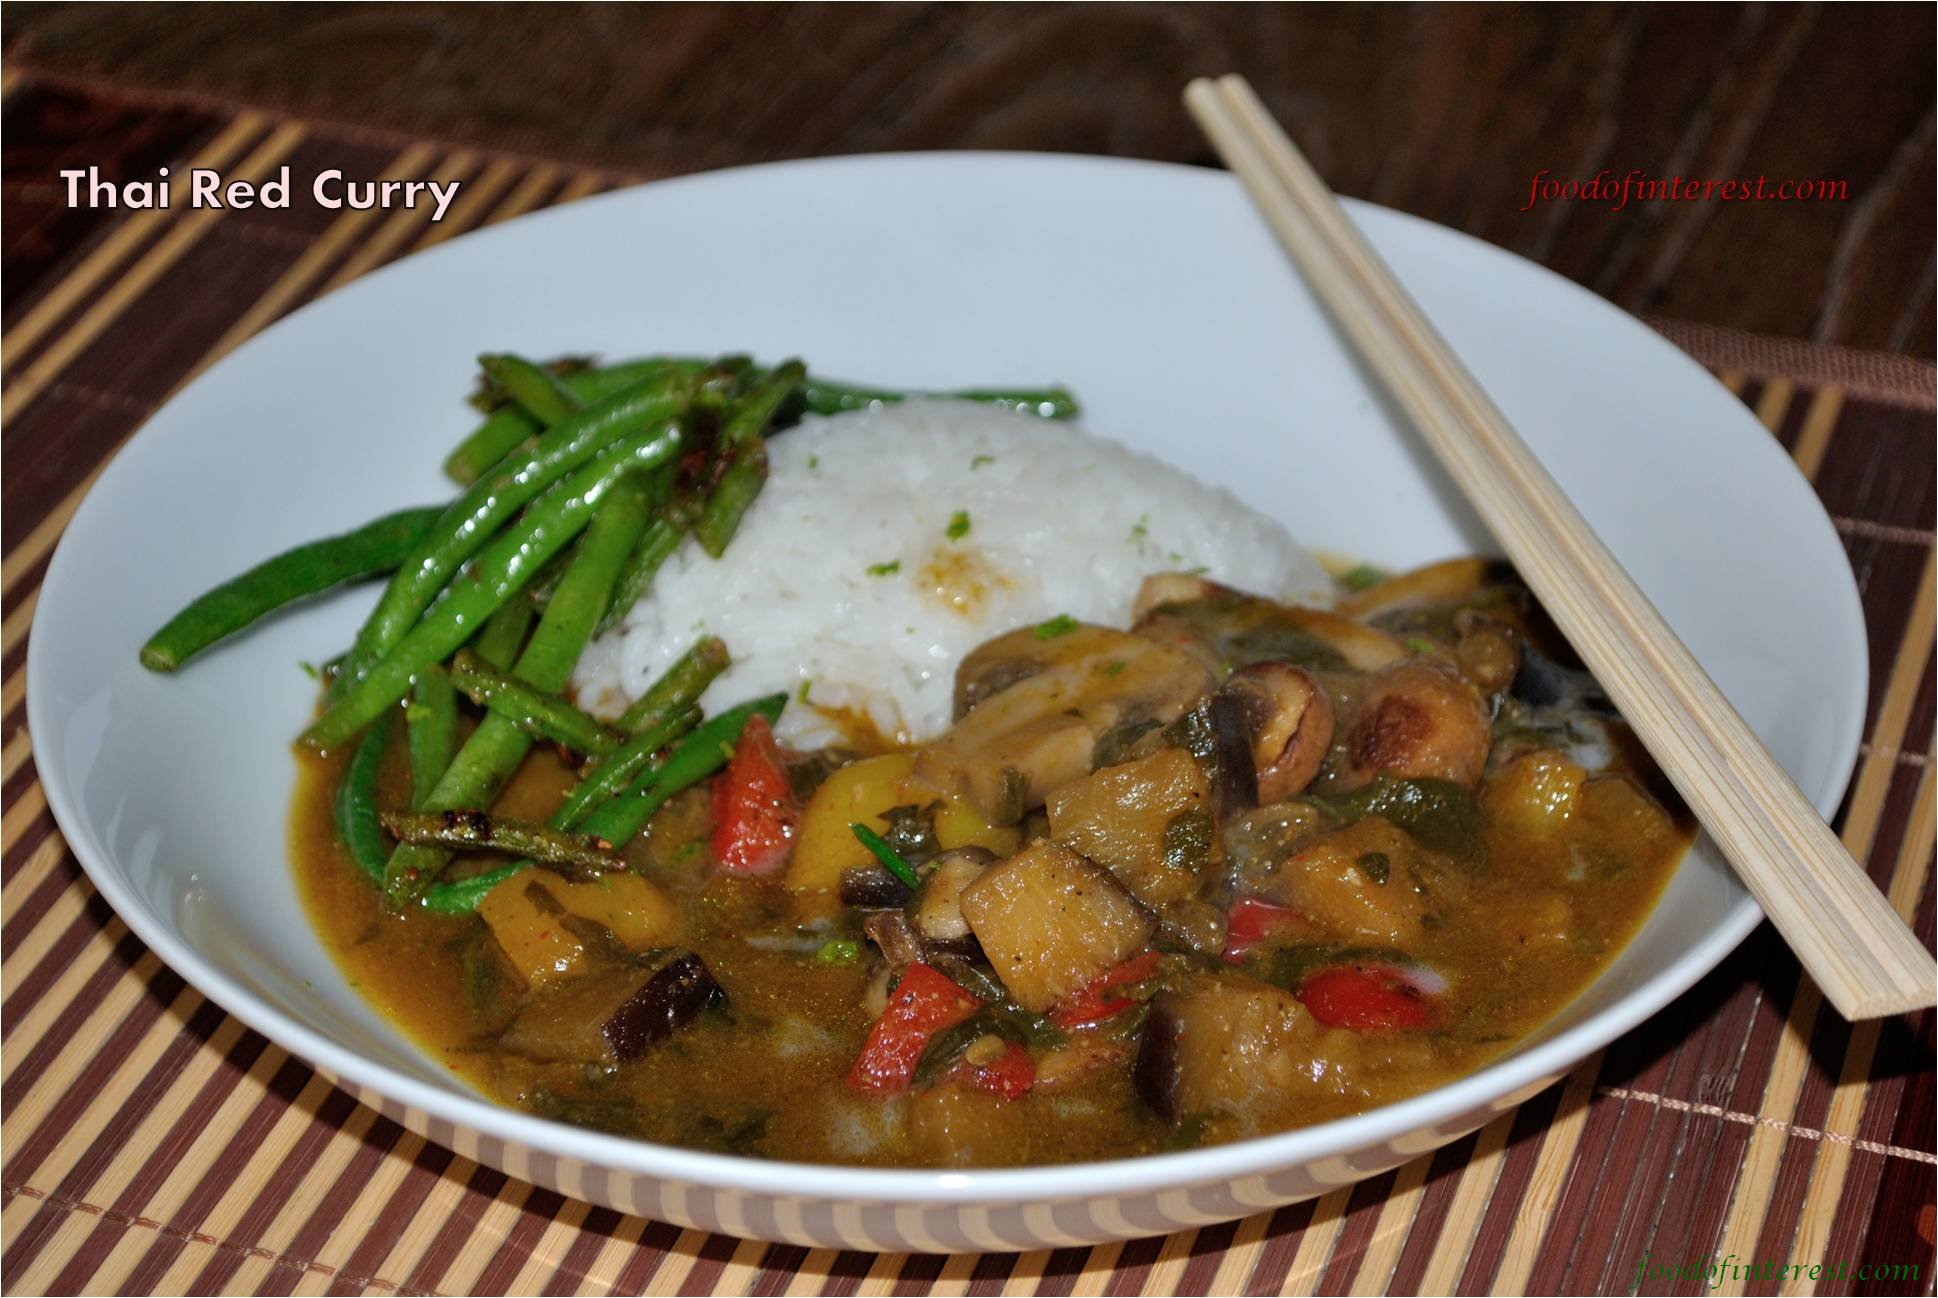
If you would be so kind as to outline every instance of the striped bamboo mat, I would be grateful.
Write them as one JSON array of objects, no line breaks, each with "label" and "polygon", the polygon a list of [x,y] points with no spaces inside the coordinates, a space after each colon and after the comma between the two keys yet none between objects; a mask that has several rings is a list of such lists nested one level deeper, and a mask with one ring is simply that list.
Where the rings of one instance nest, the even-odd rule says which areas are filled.
[{"label": "striped bamboo mat", "polygon": [[[952,1258],[811,1251],[703,1235],[591,1208],[480,1168],[381,1119],[224,1014],[146,951],[92,891],[47,813],[24,720],[24,648],[47,555],[102,462],[174,389],[281,314],[376,266],[474,228],[637,178],[188,101],[140,102],[90,87],[8,77],[5,88],[3,626],[0,630],[0,878],[4,1053],[0,1069],[0,1278],[11,1292],[1078,1293],[1627,1292],[1645,1260],[1674,1267],[1725,1254],[1741,1261],[1847,1264],[1845,1275],[1723,1276],[1718,1292],[1931,1292],[1933,1253],[1933,1015],[1850,1028],[1826,1008],[1766,927],[1677,1004],[1518,1111],[1440,1152],[1352,1189],[1241,1222],[1122,1246]],[[1838,824],[1846,842],[1929,944],[1933,928],[1933,368],[1923,363],[1665,324],[1664,331],[1721,375],[1792,454],[1835,518],[1863,590],[1874,669],[1866,745]],[[466,182],[445,222],[383,212],[68,212],[51,179],[60,168],[91,163],[137,177],[162,164],[220,166],[236,178],[341,166],[351,177],[435,177]],[[1643,1277],[1642,1291],[1711,1291],[1707,1278]],[[1859,1281],[1856,1268],[1912,1264],[1917,1278]]]}]

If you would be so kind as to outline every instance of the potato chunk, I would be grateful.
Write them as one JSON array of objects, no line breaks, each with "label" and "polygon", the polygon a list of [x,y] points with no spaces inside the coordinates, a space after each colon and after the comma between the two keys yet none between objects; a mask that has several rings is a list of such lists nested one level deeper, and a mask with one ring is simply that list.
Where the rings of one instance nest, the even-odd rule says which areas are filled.
[{"label": "potato chunk", "polygon": [[917,1092],[910,1100],[906,1121],[909,1144],[922,1161],[932,1165],[957,1167],[1015,1165],[1029,1161],[1030,1145],[1028,1113],[1024,1107],[954,1081]]},{"label": "potato chunk", "polygon": [[1445,877],[1447,869],[1411,837],[1380,816],[1367,816],[1344,828],[1317,838],[1259,882],[1260,891],[1272,900],[1296,909],[1308,920],[1343,937],[1407,949],[1415,947],[1424,937],[1423,920],[1432,902],[1426,891],[1427,880]]},{"label": "potato chunk", "polygon": [[1194,893],[1204,860],[1168,859],[1182,854],[1166,852],[1167,830],[1178,817],[1209,804],[1210,786],[1197,761],[1185,749],[1172,747],[1140,760],[1100,770],[1055,791],[1047,802],[1053,838],[1103,866],[1144,903],[1157,908]]},{"label": "potato chunk", "polygon": [[1041,840],[1004,862],[991,866],[961,894],[961,910],[995,970],[1018,1003],[1033,1010],[1045,1010],[1145,947],[1154,926],[1151,918],[1109,873],[1054,841]]},{"label": "potato chunk", "polygon": [[1140,1091],[1159,1114],[1175,1122],[1199,1114],[1229,1113],[1254,1121],[1275,1121],[1302,1098],[1349,1093],[1355,1046],[1349,1034],[1323,1029],[1288,991],[1239,975],[1208,975],[1154,998],[1134,1074]]}]

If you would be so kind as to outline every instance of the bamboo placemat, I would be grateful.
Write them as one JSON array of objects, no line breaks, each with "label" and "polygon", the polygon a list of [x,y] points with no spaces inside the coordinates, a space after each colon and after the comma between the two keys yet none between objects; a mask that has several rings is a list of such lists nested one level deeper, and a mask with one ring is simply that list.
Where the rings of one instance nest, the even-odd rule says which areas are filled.
[{"label": "bamboo placemat", "polygon": [[[1765,925],[1699,987],[1518,1111],[1427,1158],[1323,1199],[1194,1233],[1089,1249],[946,1258],[809,1250],[715,1237],[591,1208],[476,1166],[383,1120],[217,1009],[148,952],[93,892],[48,815],[24,721],[24,651],[46,557],[102,462],[179,385],[282,313],[380,264],[479,226],[640,178],[191,101],[149,101],[8,74],[5,87],[4,357],[0,636],[0,1122],[0,1283],[13,1292],[1050,1293],[1628,1292],[1645,1261],[1673,1267],[1719,1258],[1832,1268],[1813,1276],[1642,1277],[1643,1292],[1933,1292],[1933,1015],[1850,1028],[1829,1012]],[[1834,518],[1861,586],[1871,643],[1872,689],[1862,761],[1836,822],[1845,840],[1929,945],[1933,932],[1934,377],[1928,363],[1664,323],[1662,330],[1721,376],[1793,455]],[[354,178],[431,176],[467,182],[445,222],[385,212],[69,212],[49,180],[60,168],[91,163],[138,178],[162,164],[220,166],[233,176],[337,166]],[[1859,1281],[1859,1266],[1916,1266],[1913,1276]]]}]

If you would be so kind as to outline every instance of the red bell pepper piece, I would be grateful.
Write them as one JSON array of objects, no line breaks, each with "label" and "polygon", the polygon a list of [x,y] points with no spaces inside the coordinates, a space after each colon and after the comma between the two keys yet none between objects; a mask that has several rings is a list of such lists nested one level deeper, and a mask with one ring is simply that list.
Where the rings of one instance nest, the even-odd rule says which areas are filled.
[{"label": "red bell pepper piece", "polygon": [[1434,1003],[1396,969],[1382,965],[1340,965],[1315,972],[1302,981],[1296,996],[1322,1025],[1360,1031],[1381,1031],[1426,1028],[1436,1015]]},{"label": "red bell pepper piece", "polygon": [[1117,966],[1069,996],[1051,1011],[1050,1018],[1059,1027],[1068,1028],[1101,1022],[1135,1006],[1137,1002],[1132,999],[1107,995],[1113,987],[1141,982],[1154,974],[1159,960],[1158,952],[1150,951]]},{"label": "red bell pepper piece", "polygon": [[846,1081],[853,1090],[876,1093],[892,1093],[907,1089],[930,1039],[937,1033],[962,1021],[978,1010],[980,1003],[945,975],[924,963],[909,964],[883,1013],[871,1029],[865,1044]]},{"label": "red bell pepper piece", "polygon": [[1253,948],[1276,938],[1303,935],[1311,930],[1311,923],[1296,909],[1268,902],[1252,897],[1245,897],[1234,903],[1228,918],[1224,959],[1235,962]]},{"label": "red bell pepper piece", "polygon": [[1004,1052],[988,1064],[968,1065],[970,1081],[978,1088],[1007,1100],[1018,1100],[1032,1088],[1035,1078],[1034,1064],[1027,1049],[1015,1042],[1006,1042]]},{"label": "red bell pepper piece", "polygon": [[785,863],[802,813],[782,764],[780,752],[767,719],[757,714],[747,721],[728,763],[711,787],[713,827],[711,843],[713,859],[724,869],[737,874],[757,875],[770,873]]}]

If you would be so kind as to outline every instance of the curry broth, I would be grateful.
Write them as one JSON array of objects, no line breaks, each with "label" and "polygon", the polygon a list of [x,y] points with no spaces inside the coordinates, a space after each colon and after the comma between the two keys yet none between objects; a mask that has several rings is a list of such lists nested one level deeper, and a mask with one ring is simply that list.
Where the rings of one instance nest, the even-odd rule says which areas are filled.
[{"label": "curry broth", "polygon": [[[337,840],[332,804],[346,761],[298,752],[301,777],[291,824],[294,867],[314,924],[351,983],[445,1065],[489,1096],[538,1113],[664,1143],[783,1159],[881,1165],[934,1163],[935,1151],[905,1130],[908,1097],[857,1095],[843,1083],[869,1032],[869,961],[828,965],[813,955],[832,933],[849,935],[867,949],[853,923],[828,925],[830,906],[790,894],[778,878],[741,879],[714,871],[706,847],[710,818],[703,788],[669,802],[625,854],[676,901],[682,930],[668,941],[703,958],[728,1000],[634,1063],[596,1079],[581,1065],[532,1063],[492,1048],[523,989],[502,976],[481,989],[464,952],[485,933],[477,918],[388,912]],[[1541,1025],[1582,989],[1646,919],[1689,839],[1687,817],[1676,819],[1673,841],[1619,842],[1621,863],[1584,866],[1574,838],[1542,840],[1507,830],[1490,815],[1482,829],[1486,868],[1464,876],[1457,899],[1445,900],[1415,955],[1446,975],[1451,1012],[1429,1031],[1330,1037],[1349,1061],[1356,1084],[1349,1095],[1291,1097],[1262,1119],[1242,1124],[1220,1117],[1182,1124],[1164,1121],[1144,1102],[1127,1066],[1102,1067],[1017,1102],[981,1105],[978,1163],[1056,1162],[1150,1153],[1323,1121],[1407,1097],[1471,1072]],[[543,818],[573,780],[571,767],[542,747],[494,805],[496,814]],[[381,796],[395,806],[410,793],[407,760],[400,737],[385,758]],[[1661,796],[1660,782],[1619,752],[1612,770],[1633,770]]]}]

